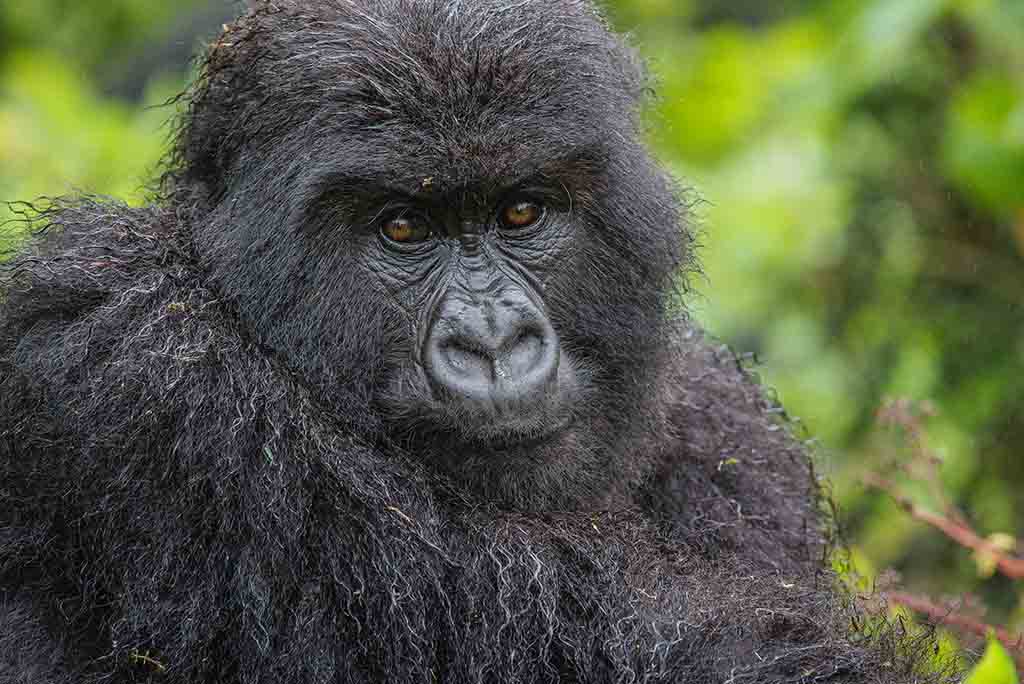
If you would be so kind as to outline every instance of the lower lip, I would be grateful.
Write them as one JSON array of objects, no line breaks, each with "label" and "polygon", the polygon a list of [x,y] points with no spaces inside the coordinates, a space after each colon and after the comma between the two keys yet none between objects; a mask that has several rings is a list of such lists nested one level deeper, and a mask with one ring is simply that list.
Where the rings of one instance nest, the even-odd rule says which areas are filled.
[{"label": "lower lip", "polygon": [[496,448],[500,452],[512,451],[522,451],[536,448],[555,441],[567,434],[572,426],[572,421],[567,421],[551,431],[539,436],[530,438],[520,441],[502,444]]}]

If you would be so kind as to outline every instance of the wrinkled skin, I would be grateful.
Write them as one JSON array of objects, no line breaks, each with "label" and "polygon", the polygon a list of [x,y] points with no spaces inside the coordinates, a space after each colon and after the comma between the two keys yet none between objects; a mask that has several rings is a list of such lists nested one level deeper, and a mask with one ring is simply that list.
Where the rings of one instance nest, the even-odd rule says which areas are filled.
[{"label": "wrinkled skin", "polygon": [[824,566],[830,529],[807,453],[733,354],[708,342],[678,308],[680,274],[693,269],[690,230],[677,191],[641,145],[637,117],[645,81],[637,60],[588,3],[576,0],[274,0],[233,23],[211,49],[182,119],[158,198],[142,209],[87,197],[61,200],[25,212],[38,234],[0,273],[0,682],[275,682],[941,682],[950,676],[923,672],[917,638],[857,613]]}]

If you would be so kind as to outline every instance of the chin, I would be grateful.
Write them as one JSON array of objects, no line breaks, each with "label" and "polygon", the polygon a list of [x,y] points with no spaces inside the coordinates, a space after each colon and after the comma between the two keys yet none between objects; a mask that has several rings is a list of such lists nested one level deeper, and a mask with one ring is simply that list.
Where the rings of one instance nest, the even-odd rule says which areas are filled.
[{"label": "chin", "polygon": [[576,423],[564,423],[547,433],[511,441],[508,437],[485,440],[479,438],[468,440],[455,435],[434,442],[433,448],[417,456],[425,459],[430,467],[456,487],[455,491],[474,506],[485,505],[522,513],[572,509],[601,497],[615,478],[609,450],[603,447],[586,426]]}]

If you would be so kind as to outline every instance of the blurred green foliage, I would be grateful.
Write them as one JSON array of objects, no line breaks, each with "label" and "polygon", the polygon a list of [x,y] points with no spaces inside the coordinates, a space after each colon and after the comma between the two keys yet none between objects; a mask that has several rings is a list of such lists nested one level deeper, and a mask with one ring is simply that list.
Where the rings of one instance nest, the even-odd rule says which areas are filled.
[{"label": "blurred green foliage", "polygon": [[[698,206],[704,271],[691,307],[696,317],[723,339],[762,358],[764,379],[818,439],[863,570],[897,567],[907,587],[935,595],[971,592],[981,596],[992,620],[1024,630],[1021,590],[996,574],[980,572],[970,553],[910,519],[892,502],[858,485],[862,472],[885,467],[899,452],[899,437],[876,430],[874,413],[887,395],[929,399],[939,409],[928,436],[946,461],[944,486],[982,534],[1024,535],[1024,3],[1019,0],[609,0],[613,23],[634,35],[657,78],[657,98],[647,114],[652,143],[665,162],[706,201]],[[166,139],[164,123],[174,111],[145,107],[163,101],[184,83],[181,69],[154,70],[142,104],[102,96],[110,82],[173,37],[169,29],[202,4],[201,0],[167,3],[156,0],[111,0],[102,4],[55,0],[17,1],[0,6],[0,199],[20,199],[84,188],[141,202]],[[929,492],[913,490],[927,506]],[[0,241],[12,239],[10,224]]]}]

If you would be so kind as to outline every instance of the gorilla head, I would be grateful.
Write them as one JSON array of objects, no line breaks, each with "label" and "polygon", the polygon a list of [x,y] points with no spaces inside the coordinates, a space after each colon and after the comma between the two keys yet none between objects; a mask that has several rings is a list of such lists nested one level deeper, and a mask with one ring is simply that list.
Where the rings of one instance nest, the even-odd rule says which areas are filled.
[{"label": "gorilla head", "polygon": [[598,493],[618,475],[610,462],[649,394],[664,336],[666,294],[682,265],[685,243],[678,204],[662,171],[652,163],[638,139],[637,108],[644,80],[633,54],[610,33],[589,3],[579,2],[274,2],[230,29],[215,47],[194,97],[178,153],[184,167],[179,182],[213,217],[196,223],[198,249],[222,292],[236,302],[248,329],[334,402],[374,406],[371,423],[359,427],[416,446],[416,452],[484,496],[519,508],[564,505]]}]

